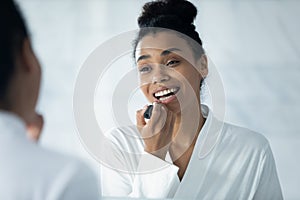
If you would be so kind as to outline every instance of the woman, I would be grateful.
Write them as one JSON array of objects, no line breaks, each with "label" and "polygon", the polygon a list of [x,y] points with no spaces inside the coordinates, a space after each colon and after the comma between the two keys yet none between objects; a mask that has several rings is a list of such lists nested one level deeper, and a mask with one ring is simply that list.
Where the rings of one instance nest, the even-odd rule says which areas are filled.
[{"label": "woman", "polygon": [[35,54],[32,48],[29,32],[21,12],[17,4],[12,0],[5,0],[0,2],[0,25],[1,29],[0,36],[0,164],[0,199],[19,200],[32,199],[30,200],[53,199],[76,200],[89,199],[100,199],[99,192],[98,182],[92,170],[80,161],[74,158],[59,154],[55,152],[42,147],[37,144],[43,127],[43,117],[36,112],[36,105],[38,100],[41,77],[41,67]]},{"label": "woman", "polygon": [[[140,30],[134,44],[134,56],[138,69],[140,81],[140,88],[147,99],[153,106],[151,118],[147,121],[143,116],[148,106],[136,112],[137,127],[125,127],[114,130],[109,136],[118,149],[122,148],[123,152],[115,153],[113,158],[119,166],[124,166],[121,171],[103,167],[102,172],[103,195],[108,196],[124,196],[154,198],[212,199],[283,199],[274,161],[268,141],[261,135],[246,129],[224,123],[215,118],[207,106],[201,105],[200,94],[201,85],[208,73],[207,58],[202,47],[202,42],[193,24],[197,11],[194,5],[184,0],[161,0],[144,4],[142,15],[138,19]],[[134,152],[136,156],[128,156],[128,152]]]}]

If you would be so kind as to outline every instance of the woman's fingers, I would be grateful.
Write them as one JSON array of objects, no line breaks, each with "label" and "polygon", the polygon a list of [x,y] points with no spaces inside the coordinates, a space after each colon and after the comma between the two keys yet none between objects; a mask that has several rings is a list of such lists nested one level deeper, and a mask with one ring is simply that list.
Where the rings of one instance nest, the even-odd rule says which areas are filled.
[{"label": "woman's fingers", "polygon": [[146,151],[164,160],[167,151],[168,151],[171,142],[175,116],[171,111],[168,111],[167,107],[163,104],[157,103],[153,103],[153,108],[151,117],[147,123],[144,118],[144,113],[148,107],[146,106],[142,109],[137,111],[136,117],[137,121],[137,126],[145,143],[145,151]]},{"label": "woman's fingers", "polygon": [[143,109],[138,110],[136,113],[136,119],[137,125],[138,127],[142,127],[146,125],[146,122],[144,118],[144,114],[147,108],[147,105],[143,107]]},{"label": "woman's fingers", "polygon": [[163,109],[163,105],[155,102],[153,105],[152,115],[149,121],[148,122],[147,126],[151,131],[152,135],[159,133],[163,128],[165,124],[167,116],[167,112],[166,109]]}]

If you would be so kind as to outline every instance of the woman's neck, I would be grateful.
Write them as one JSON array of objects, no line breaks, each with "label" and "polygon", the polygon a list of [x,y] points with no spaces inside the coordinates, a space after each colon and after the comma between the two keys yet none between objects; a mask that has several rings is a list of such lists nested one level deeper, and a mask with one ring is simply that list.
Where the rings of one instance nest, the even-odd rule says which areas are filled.
[{"label": "woman's neck", "polygon": [[174,125],[173,138],[172,144],[170,146],[169,152],[174,164],[179,167],[178,175],[180,180],[183,178],[192,154],[199,134],[205,122],[205,118],[203,116],[201,112],[200,101],[199,104],[189,104],[193,106],[186,107],[182,112],[177,114],[176,120]]},{"label": "woman's neck", "polygon": [[201,112],[200,103],[198,104],[191,104],[193,105],[186,108],[181,112],[177,114],[174,126],[174,130],[173,132],[172,139],[171,150],[173,154],[173,160],[180,157],[187,149],[194,145],[201,130],[204,124],[205,120]]}]

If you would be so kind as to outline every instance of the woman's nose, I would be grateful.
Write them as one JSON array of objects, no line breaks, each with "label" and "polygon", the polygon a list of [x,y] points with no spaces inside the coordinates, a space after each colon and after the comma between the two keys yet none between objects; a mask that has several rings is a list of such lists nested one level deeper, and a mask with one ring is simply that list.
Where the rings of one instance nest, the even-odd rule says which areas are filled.
[{"label": "woman's nose", "polygon": [[154,74],[152,78],[152,83],[160,83],[168,81],[170,78],[170,77],[166,72],[163,68],[162,70],[163,67],[159,67],[159,69],[156,69]]}]

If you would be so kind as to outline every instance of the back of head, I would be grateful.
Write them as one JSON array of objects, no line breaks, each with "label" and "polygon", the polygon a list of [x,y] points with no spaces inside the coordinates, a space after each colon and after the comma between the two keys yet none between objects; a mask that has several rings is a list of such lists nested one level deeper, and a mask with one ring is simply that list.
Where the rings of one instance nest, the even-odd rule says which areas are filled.
[{"label": "back of head", "polygon": [[18,8],[13,0],[2,0],[0,4],[0,29],[1,27],[0,36],[0,101],[3,101],[7,92],[7,89],[15,68],[15,61],[21,50],[23,45],[24,39],[28,37],[28,33],[22,16]]},{"label": "back of head", "polygon": [[[195,19],[197,14],[197,10],[195,6],[191,2],[184,0],[160,0],[156,1],[152,1],[145,4],[143,8],[142,12],[138,19],[138,24],[140,29],[139,34],[134,44],[134,49],[136,49],[137,44],[143,37],[151,32],[151,29],[146,28],[162,28],[173,30],[181,33],[193,39],[201,48],[200,55],[204,52],[202,48],[202,42],[194,24]],[[153,31],[154,33],[155,29],[152,29]]]}]

